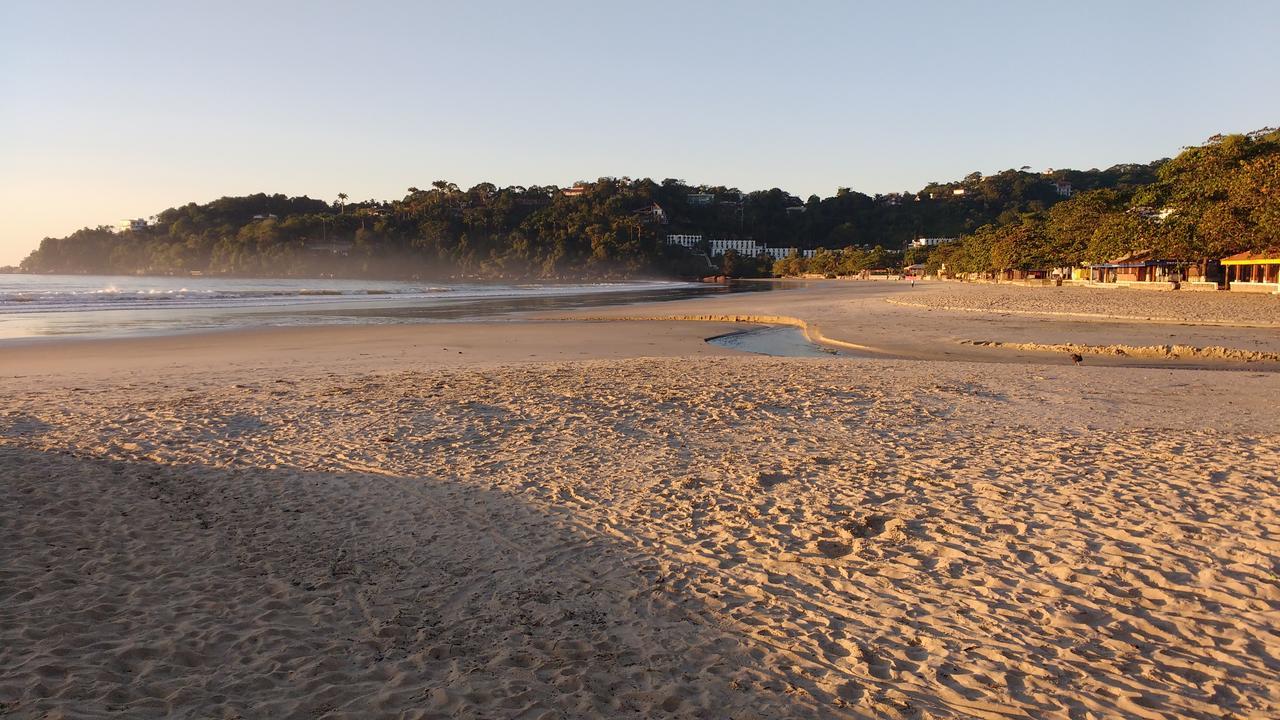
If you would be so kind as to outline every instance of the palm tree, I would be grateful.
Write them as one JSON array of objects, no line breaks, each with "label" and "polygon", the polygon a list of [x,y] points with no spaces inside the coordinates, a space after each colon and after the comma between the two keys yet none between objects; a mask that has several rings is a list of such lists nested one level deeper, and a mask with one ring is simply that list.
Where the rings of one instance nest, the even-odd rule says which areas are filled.
[{"label": "palm tree", "polygon": [[337,196],[339,202],[340,208],[340,214],[344,212],[345,206],[345,200],[349,197],[346,193],[340,192]]}]

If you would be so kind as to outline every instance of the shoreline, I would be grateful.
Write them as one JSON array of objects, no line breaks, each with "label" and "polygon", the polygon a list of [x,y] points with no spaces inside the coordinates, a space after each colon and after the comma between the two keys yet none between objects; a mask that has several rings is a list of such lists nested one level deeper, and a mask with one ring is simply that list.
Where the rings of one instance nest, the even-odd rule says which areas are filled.
[{"label": "shoreline", "polygon": [[[619,352],[643,353],[646,347],[663,356],[697,352],[700,343],[716,335],[761,325],[798,327],[810,343],[865,358],[1013,363],[1068,363],[1070,353],[1082,353],[1092,365],[1205,369],[1280,369],[1280,333],[1268,333],[1269,326],[1182,322],[1172,325],[1113,317],[1083,318],[1048,314],[1018,315],[1002,310],[945,309],[903,299],[903,295],[949,289],[944,287],[860,284],[838,281],[811,281],[800,287],[780,292],[731,294],[592,307],[556,312],[532,310],[476,321],[458,321],[305,325],[215,329],[129,337],[36,337],[1,341],[0,371],[49,350],[65,355],[122,356],[235,346],[239,353],[276,352],[282,344],[336,358],[326,346],[335,343],[348,348],[367,340],[384,349],[459,336],[473,342],[487,333],[527,337],[538,324],[558,323],[574,338],[594,335],[598,339],[572,351],[586,358],[620,357]],[[517,358],[497,340],[488,342],[493,362],[529,358],[553,359],[565,350],[542,347]],[[672,324],[680,328],[641,340],[634,328],[600,328],[621,323]],[[693,329],[707,322],[718,328]]]},{"label": "shoreline", "polygon": [[383,325],[347,325],[237,329],[153,337],[98,339],[64,339],[5,347],[0,354],[0,378],[106,379],[148,373],[160,375],[199,372],[227,375],[270,367],[301,372],[395,370],[464,366],[488,366],[583,359],[723,355],[738,354],[703,342],[708,330],[730,332],[740,328],[727,324],[709,327],[704,324],[660,322],[632,325],[525,320],[483,323],[434,323]]}]

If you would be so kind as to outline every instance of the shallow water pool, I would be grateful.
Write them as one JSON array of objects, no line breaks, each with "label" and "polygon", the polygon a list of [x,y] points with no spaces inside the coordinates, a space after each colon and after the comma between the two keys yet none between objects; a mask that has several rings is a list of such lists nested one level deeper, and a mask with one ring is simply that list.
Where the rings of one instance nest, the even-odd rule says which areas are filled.
[{"label": "shallow water pool", "polygon": [[800,328],[789,326],[764,326],[713,337],[706,339],[708,343],[740,351],[779,357],[831,357],[843,353],[810,342]]}]

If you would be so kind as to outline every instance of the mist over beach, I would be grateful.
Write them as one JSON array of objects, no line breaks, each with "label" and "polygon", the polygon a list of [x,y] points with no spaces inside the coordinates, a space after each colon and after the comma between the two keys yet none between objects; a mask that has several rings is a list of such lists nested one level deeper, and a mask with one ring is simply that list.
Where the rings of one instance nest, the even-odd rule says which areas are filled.
[{"label": "mist over beach", "polygon": [[0,11],[0,57],[7,111],[0,118],[0,460],[0,718],[866,718],[1207,719],[1280,718],[1280,147],[1276,8],[1266,3],[1020,5],[798,3],[460,4],[112,6],[62,1],[12,3]]}]

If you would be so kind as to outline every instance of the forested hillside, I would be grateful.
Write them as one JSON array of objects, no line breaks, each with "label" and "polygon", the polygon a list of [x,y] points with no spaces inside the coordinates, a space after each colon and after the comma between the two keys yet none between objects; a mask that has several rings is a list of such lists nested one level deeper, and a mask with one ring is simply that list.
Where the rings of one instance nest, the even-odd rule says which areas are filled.
[{"label": "forested hillside", "polygon": [[[705,274],[708,260],[664,243],[667,233],[701,234],[704,238],[749,239],[774,247],[857,249],[843,254],[860,262],[901,261],[897,253],[913,237],[960,237],[930,253],[912,250],[905,259],[970,271],[1075,264],[1153,245],[1171,257],[1201,258],[1279,245],[1277,199],[1280,133],[1269,130],[1215,138],[1170,160],[1098,170],[1008,170],[988,177],[974,172],[960,181],[930,184],[920,191],[871,196],[841,188],[832,197],[800,199],[777,188],[745,193],[731,187],[691,185],[679,180],[604,178],[567,189],[551,186],[501,187],[483,183],[465,190],[443,180],[393,201],[349,201],[344,193],[335,202],[263,193],[162,210],[144,226],[119,232],[111,227],[85,228],[63,238],[48,238],[20,265],[25,272],[186,274],[190,272],[278,276],[307,276],[551,278]],[[737,261],[736,270],[750,273],[760,266]],[[817,264],[840,263],[824,253]]]},{"label": "forested hillside", "polygon": [[1152,257],[1196,263],[1217,260],[1236,253],[1280,251],[1280,131],[1268,128],[1251,133],[1217,136],[1199,146],[1188,148],[1175,158],[1160,165],[1152,182],[1120,185],[1083,192],[1051,207],[1005,217],[928,253],[928,265],[936,269],[945,263],[950,272],[975,272],[1075,266],[1087,262],[1104,262],[1134,253],[1149,251]]}]

